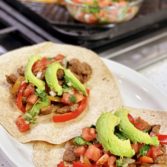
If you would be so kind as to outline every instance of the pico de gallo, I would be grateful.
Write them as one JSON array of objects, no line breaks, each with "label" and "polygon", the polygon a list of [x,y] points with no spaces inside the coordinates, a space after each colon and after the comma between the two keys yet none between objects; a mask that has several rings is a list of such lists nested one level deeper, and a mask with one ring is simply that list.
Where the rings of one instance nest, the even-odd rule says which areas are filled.
[{"label": "pico de gallo", "polygon": [[20,116],[16,120],[16,124],[20,132],[25,132],[31,129],[33,124],[37,123],[37,119],[41,116],[50,114],[52,121],[57,123],[62,122],[68,121],[74,119],[80,115],[86,108],[88,104],[88,100],[90,92],[89,88],[86,88],[85,84],[91,77],[92,69],[88,63],[81,62],[77,59],[72,59],[68,61],[64,55],[58,54],[57,56],[50,58],[46,57],[34,56],[30,57],[25,67],[22,66],[17,69],[17,73],[6,75],[7,82],[11,85],[10,88],[11,95],[14,97],[17,107],[20,111]]},{"label": "pico de gallo", "polygon": [[131,19],[135,16],[141,6],[142,0],[66,0],[66,5],[69,12],[76,20],[89,24],[95,24],[99,23],[102,24],[113,23],[117,23],[130,20]]},{"label": "pico de gallo", "polygon": [[[128,114],[127,117],[128,124],[131,124],[133,128],[134,128],[142,134],[143,133],[144,135],[148,134],[148,138],[155,140],[151,145],[144,141],[142,142],[137,142],[132,141],[123,129],[120,129],[119,123],[115,126],[113,135],[112,140],[115,142],[112,146],[112,141],[108,141],[111,140],[106,138],[111,135],[112,131],[111,133],[110,128],[106,129],[106,124],[110,123],[109,124],[113,126],[111,122],[107,117],[111,117],[107,114],[105,120],[104,118],[105,112],[100,120],[101,122],[103,118],[104,124],[99,125],[99,119],[95,125],[82,129],[82,134],[79,136],[66,143],[63,158],[61,162],[56,167],[67,167],[72,165],[74,167],[92,167],[96,166],[107,167],[150,167],[153,165],[167,166],[167,154],[166,149],[167,139],[167,135],[163,135],[159,133],[160,125],[151,125],[140,117],[134,118],[132,115]],[[116,145],[119,143],[115,140],[120,140],[120,143],[129,140],[130,149],[132,150],[132,154],[130,156],[125,154],[124,156],[119,156],[127,151],[123,149],[121,154],[121,145]],[[101,140],[102,131],[104,134],[104,141]],[[98,130],[100,125],[104,126],[100,128],[102,130]],[[108,132],[108,135],[106,135],[104,131]],[[130,134],[131,137],[135,134]],[[110,150],[117,150],[115,152]]]}]

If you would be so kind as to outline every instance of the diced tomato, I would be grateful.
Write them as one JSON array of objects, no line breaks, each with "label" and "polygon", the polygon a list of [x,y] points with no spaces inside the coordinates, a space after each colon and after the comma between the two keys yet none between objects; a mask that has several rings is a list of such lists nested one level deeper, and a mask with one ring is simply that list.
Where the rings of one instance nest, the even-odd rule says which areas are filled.
[{"label": "diced tomato", "polygon": [[65,92],[65,94],[64,92],[61,100],[61,102],[67,104],[71,104],[70,97],[71,95],[70,94]]},{"label": "diced tomato", "polygon": [[43,71],[47,66],[50,62],[49,61],[46,57],[43,57],[42,59],[35,62],[32,68],[32,70],[35,74],[36,73],[40,71]]},{"label": "diced tomato", "polygon": [[85,151],[86,153],[86,148],[84,146],[80,146],[74,149],[74,153],[78,156],[84,155]]},{"label": "diced tomato", "polygon": [[163,144],[167,144],[167,135],[158,134],[157,136],[159,140],[160,143]]},{"label": "diced tomato", "polygon": [[163,153],[162,149],[161,151],[161,146],[156,146],[158,147],[152,146],[151,147],[147,153],[147,157],[148,156],[154,159],[155,158],[158,156],[162,155]]},{"label": "diced tomato", "polygon": [[76,100],[77,103],[83,100],[84,97],[81,93],[75,92],[75,95],[74,93]]},{"label": "diced tomato", "polygon": [[136,119],[134,124],[137,129],[144,131],[145,130],[149,130],[151,126],[145,121],[141,118],[139,117]]},{"label": "diced tomato", "polygon": [[34,94],[30,95],[27,99],[27,103],[34,104],[35,104],[38,98],[38,96]]},{"label": "diced tomato", "polygon": [[99,143],[95,143],[94,145],[98,148],[102,149],[102,145]]},{"label": "diced tomato", "polygon": [[138,143],[134,143],[130,145],[132,146],[132,148],[135,152],[136,153],[140,152],[139,151],[139,144]]},{"label": "diced tomato", "polygon": [[55,58],[54,56],[54,60],[58,61],[62,61],[65,57],[64,55],[60,54],[58,54]]},{"label": "diced tomato", "polygon": [[79,162],[73,162],[73,167],[91,167],[91,165],[86,164]]},{"label": "diced tomato", "polygon": [[106,152],[104,155],[100,157],[96,163],[96,165],[101,166],[106,163],[108,162],[109,156]]},{"label": "diced tomato", "polygon": [[56,166],[59,167],[67,167],[69,166],[65,166],[63,161],[61,162]]},{"label": "diced tomato", "polygon": [[90,145],[86,151],[85,154],[86,157],[91,160],[96,162],[101,156],[102,155],[101,150],[93,145]]},{"label": "diced tomato", "polygon": [[93,166],[92,165],[90,161],[86,156],[82,156],[83,158],[83,162],[84,164],[88,164],[89,166]]},{"label": "diced tomato", "polygon": [[153,163],[153,158],[146,156],[142,156],[139,158],[139,162],[142,163]]},{"label": "diced tomato", "polygon": [[134,124],[135,122],[135,120],[131,114],[128,114],[128,118],[131,123]]},{"label": "diced tomato", "polygon": [[75,110],[71,112],[63,114],[57,114],[53,116],[53,121],[56,122],[63,122],[68,121],[74,119],[80,115],[86,108],[88,103],[88,97],[84,97],[84,98],[79,104],[78,108]]},{"label": "diced tomato", "polygon": [[98,20],[96,16],[92,14],[85,14],[84,17],[85,22],[89,24],[93,24],[97,22]]},{"label": "diced tomato", "polygon": [[23,100],[22,102],[23,98],[23,93],[26,87],[27,87],[27,82],[26,84],[25,82],[21,84],[19,88],[16,100],[16,104],[19,109],[23,112],[25,112],[25,106],[23,104]]},{"label": "diced tomato", "polygon": [[110,167],[114,167],[114,165],[116,161],[116,157],[114,156],[110,156],[108,160],[108,166]]},{"label": "diced tomato", "polygon": [[30,128],[30,126],[22,116],[19,116],[16,121],[16,124],[20,132],[25,132],[29,130]]},{"label": "diced tomato", "polygon": [[86,140],[87,141],[91,141],[95,139],[96,137],[96,132],[94,128],[84,128],[82,131],[82,138]]},{"label": "diced tomato", "polygon": [[30,84],[29,84],[24,91],[24,94],[22,94],[26,97],[31,96],[29,95],[34,94],[35,90],[34,86]]}]

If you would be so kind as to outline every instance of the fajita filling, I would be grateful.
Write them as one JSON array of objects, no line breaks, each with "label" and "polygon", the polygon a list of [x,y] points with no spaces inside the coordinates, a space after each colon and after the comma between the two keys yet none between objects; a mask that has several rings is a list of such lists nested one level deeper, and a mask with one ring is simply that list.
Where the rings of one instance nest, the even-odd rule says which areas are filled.
[{"label": "fajita filling", "polygon": [[17,118],[16,123],[17,127],[21,132],[25,132],[29,130],[33,124],[37,123],[37,118],[43,115],[50,115],[54,123],[55,122],[63,122],[68,121],[77,117],[85,110],[88,104],[89,90],[86,86],[87,81],[90,79],[92,72],[90,65],[84,62],[81,62],[77,59],[72,59],[69,61],[67,61],[64,55],[59,54],[55,57],[49,58],[36,56],[32,56],[27,63],[26,67],[19,67],[16,75],[15,73],[6,75],[7,82],[11,85],[10,91],[16,102],[17,107],[21,111],[21,115]]},{"label": "fajita filling", "polygon": [[82,129],[82,135],[73,139],[65,144],[65,149],[62,161],[56,166],[61,167],[67,167],[72,165],[74,167],[91,167],[95,166],[110,167],[150,167],[153,165],[167,166],[167,156],[166,149],[167,139],[167,135],[163,135],[159,133],[161,126],[159,125],[151,125],[140,117],[135,118],[123,109],[118,111],[114,114],[110,113],[105,113],[101,115],[96,124],[96,126],[87,127]]}]

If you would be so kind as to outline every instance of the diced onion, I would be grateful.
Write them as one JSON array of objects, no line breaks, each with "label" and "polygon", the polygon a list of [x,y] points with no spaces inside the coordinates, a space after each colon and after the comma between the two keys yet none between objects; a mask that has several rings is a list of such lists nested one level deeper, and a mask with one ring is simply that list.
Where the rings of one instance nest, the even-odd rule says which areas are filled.
[{"label": "diced onion", "polygon": [[39,80],[42,76],[42,72],[38,72],[36,75],[36,76]]},{"label": "diced onion", "polygon": [[56,96],[56,93],[55,92],[51,90],[49,93],[51,96]]}]

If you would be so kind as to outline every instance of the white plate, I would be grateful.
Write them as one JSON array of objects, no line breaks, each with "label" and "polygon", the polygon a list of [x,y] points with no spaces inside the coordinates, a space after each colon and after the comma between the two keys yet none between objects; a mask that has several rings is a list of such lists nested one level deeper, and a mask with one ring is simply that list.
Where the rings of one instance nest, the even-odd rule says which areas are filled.
[{"label": "white plate", "polygon": [[[114,73],[118,80],[119,86],[123,99],[125,105],[134,107],[143,108],[154,109],[163,110],[167,109],[166,97],[146,79],[142,76],[136,72],[124,66],[114,62],[104,59],[104,61],[111,70]],[[1,127],[0,128],[0,137],[1,135],[0,143],[0,147],[2,150],[13,163],[18,167],[34,167],[32,161],[32,146],[29,144],[21,144],[19,143],[14,139]]]}]

